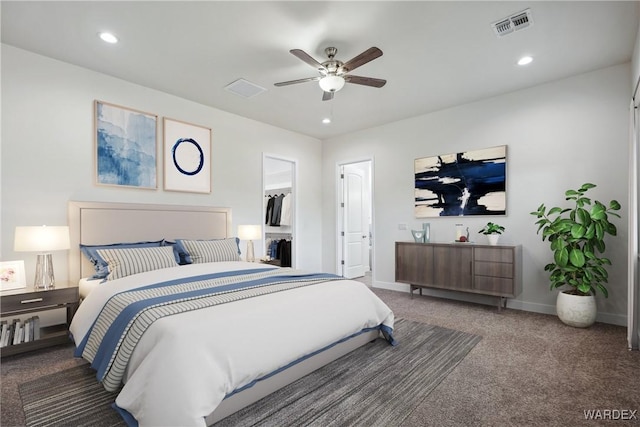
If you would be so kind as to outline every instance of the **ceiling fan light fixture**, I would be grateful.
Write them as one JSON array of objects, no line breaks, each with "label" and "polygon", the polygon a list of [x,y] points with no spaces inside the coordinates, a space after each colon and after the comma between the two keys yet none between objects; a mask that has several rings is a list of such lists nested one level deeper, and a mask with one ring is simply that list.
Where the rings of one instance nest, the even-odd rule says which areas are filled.
[{"label": "ceiling fan light fixture", "polygon": [[328,92],[336,92],[342,89],[345,83],[344,77],[333,75],[328,75],[319,80],[319,84],[323,91]]}]

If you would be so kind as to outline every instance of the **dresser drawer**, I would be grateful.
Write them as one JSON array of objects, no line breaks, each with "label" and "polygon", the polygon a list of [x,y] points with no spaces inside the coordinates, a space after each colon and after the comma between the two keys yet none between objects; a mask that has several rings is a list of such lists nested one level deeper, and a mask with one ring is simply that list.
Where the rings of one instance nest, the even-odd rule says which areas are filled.
[{"label": "dresser drawer", "polygon": [[474,273],[477,275],[493,277],[512,278],[514,277],[514,265],[510,263],[486,262],[476,261],[474,264]]},{"label": "dresser drawer", "polygon": [[514,279],[479,276],[474,277],[474,284],[473,289],[488,295],[503,296],[514,296]]},{"label": "dresser drawer", "polygon": [[480,247],[476,247],[474,250],[474,261],[498,262],[513,263],[514,261],[514,254],[512,248],[502,248]]},{"label": "dresser drawer", "polygon": [[79,300],[77,287],[64,288],[42,291],[38,291],[12,295],[3,295],[0,301],[0,311],[3,316],[10,315],[20,312],[29,311],[42,308],[48,308],[56,306],[62,306],[75,303]]}]

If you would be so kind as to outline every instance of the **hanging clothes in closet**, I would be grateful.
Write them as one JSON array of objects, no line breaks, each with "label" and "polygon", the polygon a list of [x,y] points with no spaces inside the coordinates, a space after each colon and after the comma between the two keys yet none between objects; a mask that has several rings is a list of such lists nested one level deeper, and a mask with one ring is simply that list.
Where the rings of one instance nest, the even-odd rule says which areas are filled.
[{"label": "hanging clothes in closet", "polygon": [[292,263],[291,258],[291,240],[281,239],[278,246],[279,258],[281,262],[281,267],[291,267]]},{"label": "hanging clothes in closet", "polygon": [[269,197],[266,208],[265,223],[265,225],[270,225],[274,207],[275,200],[274,196],[267,196]]},{"label": "hanging clothes in closet", "polygon": [[286,194],[288,195],[282,194],[271,196],[270,195],[266,207],[265,218],[265,225],[278,226],[285,225],[290,226],[292,222],[291,217],[291,193]]},{"label": "hanging clothes in closet", "polygon": [[282,201],[280,220],[280,226],[292,226],[292,197],[291,193],[287,193],[284,197]]},{"label": "hanging clothes in closet", "polygon": [[282,238],[282,239],[273,238],[275,239],[268,239],[267,244],[267,254],[271,259],[280,261],[279,264],[282,267],[292,267],[292,260],[291,255],[292,249],[291,240]]}]

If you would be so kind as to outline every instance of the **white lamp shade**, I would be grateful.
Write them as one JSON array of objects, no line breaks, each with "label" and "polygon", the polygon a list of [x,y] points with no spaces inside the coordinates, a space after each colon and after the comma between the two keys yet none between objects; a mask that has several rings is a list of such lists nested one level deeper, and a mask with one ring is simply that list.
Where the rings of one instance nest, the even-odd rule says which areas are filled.
[{"label": "white lamp shade", "polygon": [[319,84],[322,89],[326,92],[336,92],[340,90],[344,86],[345,82],[344,78],[340,76],[332,75],[328,75],[319,80]]},{"label": "white lamp shade", "polygon": [[238,225],[238,238],[242,240],[256,240],[261,238],[262,230],[261,225]]},{"label": "white lamp shade", "polygon": [[61,250],[66,250],[70,248],[69,226],[17,226],[15,230],[14,250],[17,252],[45,252]]}]

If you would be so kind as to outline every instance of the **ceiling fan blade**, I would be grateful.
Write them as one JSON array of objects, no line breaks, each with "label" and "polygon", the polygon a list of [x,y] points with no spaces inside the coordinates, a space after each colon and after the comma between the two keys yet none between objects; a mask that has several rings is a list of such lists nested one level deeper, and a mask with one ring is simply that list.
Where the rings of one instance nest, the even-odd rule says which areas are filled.
[{"label": "ceiling fan blade", "polygon": [[332,100],[335,92],[332,92],[324,91],[322,100],[325,101]]},{"label": "ceiling fan blade", "polygon": [[342,68],[345,72],[349,72],[381,56],[382,56],[383,52],[379,48],[375,47],[371,47],[371,48],[365,51],[343,64]]},{"label": "ceiling fan blade", "polygon": [[282,82],[275,83],[274,85],[279,87],[289,85],[301,83],[313,81],[317,81],[321,79],[321,76],[316,76],[318,77],[313,77],[294,80]]},{"label": "ceiling fan blade", "polygon": [[386,84],[386,80],[382,79],[375,78],[350,75],[345,75],[344,78],[346,82],[350,83],[357,84],[379,88],[384,86]]},{"label": "ceiling fan blade", "polygon": [[316,69],[320,71],[326,71],[326,68],[320,63],[313,58],[305,52],[299,49],[293,49],[289,52],[304,62],[310,65]]}]

